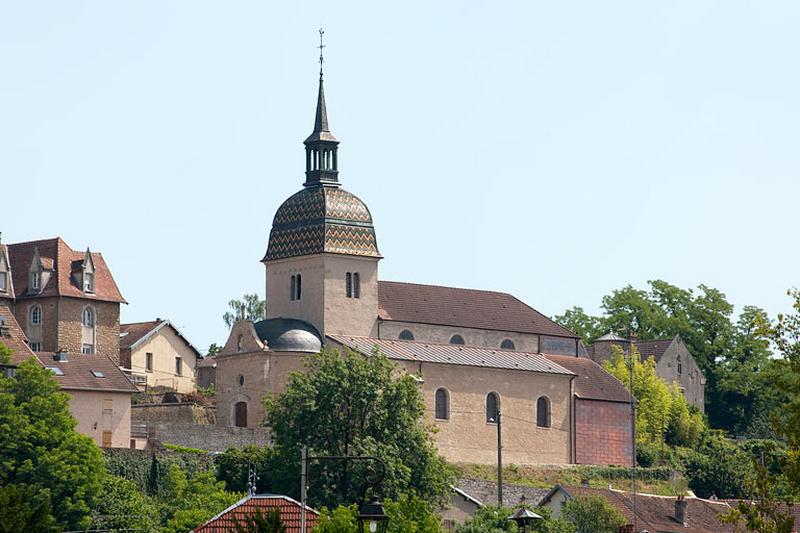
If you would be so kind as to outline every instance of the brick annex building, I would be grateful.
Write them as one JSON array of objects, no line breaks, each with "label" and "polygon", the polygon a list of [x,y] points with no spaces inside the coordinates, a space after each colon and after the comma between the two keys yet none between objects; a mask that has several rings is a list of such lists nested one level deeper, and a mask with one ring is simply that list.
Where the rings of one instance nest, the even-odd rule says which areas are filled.
[{"label": "brick annex building", "polygon": [[502,412],[504,460],[520,464],[631,464],[631,431],[630,398],[622,384],[586,356],[578,337],[512,295],[505,293],[378,280],[380,255],[371,213],[362,201],[339,185],[338,141],[329,129],[322,79],[320,75],[314,130],[304,142],[306,173],[302,189],[284,202],[276,212],[263,262],[266,268],[267,319],[254,323],[246,319],[236,322],[222,351],[216,356],[217,424],[229,426],[257,426],[263,424],[262,396],[283,391],[289,372],[303,369],[303,358],[325,346],[353,349],[368,356],[376,346],[397,364],[418,378],[429,418],[437,428],[434,439],[442,456],[453,462],[491,463],[496,461],[497,413]]}]

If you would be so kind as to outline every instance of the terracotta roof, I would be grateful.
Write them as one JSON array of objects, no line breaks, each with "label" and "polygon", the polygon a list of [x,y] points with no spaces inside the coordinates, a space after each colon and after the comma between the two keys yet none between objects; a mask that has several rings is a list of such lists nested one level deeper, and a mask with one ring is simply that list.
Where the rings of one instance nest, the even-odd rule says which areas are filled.
[{"label": "terracotta roof", "polygon": [[567,369],[577,375],[574,381],[575,395],[580,398],[585,399],[630,403],[631,397],[624,385],[595,362],[591,358],[544,354],[549,360]]},{"label": "terracotta roof", "polygon": [[351,348],[365,355],[371,355],[375,346],[390,359],[492,368],[518,370],[553,374],[572,375],[572,372],[547,359],[542,354],[457,345],[395,340],[383,340],[367,337],[358,337],[338,335],[330,335],[329,338],[343,345]]},{"label": "terracotta roof", "polygon": [[5,345],[12,350],[11,363],[17,365],[28,359],[35,356],[28,346],[26,337],[22,329],[13,314],[10,308],[6,305],[0,304],[0,335],[0,341]]},{"label": "terracotta roof", "polygon": [[77,297],[86,299],[126,303],[119,290],[101,254],[97,253],[91,254],[95,269],[94,283],[95,293],[86,293],[73,282],[72,275],[75,262],[81,265],[86,253],[72,250],[60,237],[56,238],[8,245],[14,285],[17,298],[27,297],[29,280],[28,274],[35,251],[37,248],[45,270],[54,270],[54,274],[42,289],[36,296],[64,296]]},{"label": "terracotta roof", "polygon": [[[7,277],[7,287],[5,292],[0,292],[0,298],[14,298],[15,293],[14,288],[13,278],[10,274]],[[0,264],[5,261],[9,270],[11,270],[10,258],[8,254],[8,247],[4,244],[0,244]]]},{"label": "terracotta roof", "polygon": [[[285,526],[288,533],[300,533],[300,519],[301,504],[290,497],[278,495],[256,495],[246,497],[194,529],[191,533],[228,533],[234,530],[234,518],[243,521],[245,516],[253,514],[257,508],[264,514],[276,508],[280,510],[281,520]],[[319,513],[310,507],[306,507],[307,530],[310,531],[316,523]]]},{"label": "terracotta roof", "polygon": [[44,366],[50,368],[59,368],[63,376],[55,371],[55,376],[62,389],[69,390],[95,390],[129,392],[137,392],[137,389],[113,361],[106,356],[68,353],[66,362],[56,361],[53,353],[39,352],[37,356]]},{"label": "terracotta roof", "polygon": [[[685,517],[687,528],[674,519],[676,496],[661,496],[636,493],[637,513],[637,528],[641,530],[647,529],[652,532],[667,533],[689,532],[696,533],[719,533],[734,532],[732,526],[719,522],[718,516],[729,511],[731,506],[723,502],[690,497],[685,498],[687,505]],[[573,497],[588,496],[599,496],[604,498],[625,516],[630,524],[633,518],[631,493],[617,490],[568,486],[561,488]]]},{"label": "terracotta roof", "polygon": [[216,361],[215,356],[206,356],[197,360],[196,368],[208,367],[212,367],[216,365]]},{"label": "terracotta roof", "polygon": [[671,338],[669,339],[663,339],[647,341],[636,341],[635,344],[640,353],[643,360],[653,357],[657,363],[658,362],[670,345],[674,342],[675,338]]},{"label": "terracotta roof", "polygon": [[379,305],[379,317],[384,320],[443,325],[481,329],[548,335],[560,337],[577,338],[577,335],[564,328],[510,294],[499,292],[385,281],[378,282]]}]

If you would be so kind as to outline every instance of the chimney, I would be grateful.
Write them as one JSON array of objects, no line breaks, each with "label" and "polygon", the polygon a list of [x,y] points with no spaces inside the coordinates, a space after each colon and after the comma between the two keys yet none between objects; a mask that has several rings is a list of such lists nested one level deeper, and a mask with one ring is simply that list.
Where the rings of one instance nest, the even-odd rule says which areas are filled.
[{"label": "chimney", "polygon": [[686,516],[687,503],[683,495],[677,497],[675,504],[675,519],[681,524],[685,527],[688,527]]},{"label": "chimney", "polygon": [[54,353],[53,358],[54,360],[60,362],[67,362],[68,360],[68,351],[61,348],[60,348]]}]

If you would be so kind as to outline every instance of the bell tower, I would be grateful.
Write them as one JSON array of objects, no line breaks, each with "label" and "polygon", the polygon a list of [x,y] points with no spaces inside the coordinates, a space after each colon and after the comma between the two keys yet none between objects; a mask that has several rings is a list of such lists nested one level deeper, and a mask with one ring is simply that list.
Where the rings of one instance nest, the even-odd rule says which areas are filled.
[{"label": "bell tower", "polygon": [[[291,318],[303,320],[313,325],[322,334],[372,335],[377,320],[378,306],[377,282],[379,254],[372,217],[366,205],[353,194],[341,188],[338,175],[338,140],[330,131],[325,100],[322,70],[323,57],[320,53],[320,73],[314,130],[304,141],[306,160],[305,180],[302,189],[284,202],[275,214],[266,255],[262,261],[266,267],[267,318]],[[320,51],[325,47],[320,40]]]}]

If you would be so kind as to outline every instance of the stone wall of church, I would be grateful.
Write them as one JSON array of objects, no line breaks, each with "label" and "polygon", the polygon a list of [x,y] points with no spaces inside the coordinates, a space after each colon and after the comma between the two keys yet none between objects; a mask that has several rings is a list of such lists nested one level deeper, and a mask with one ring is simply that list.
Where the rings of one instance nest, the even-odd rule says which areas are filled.
[{"label": "stone wall of church", "polygon": [[699,366],[691,355],[682,339],[677,338],[668,348],[657,363],[656,371],[658,376],[669,383],[676,383],[680,386],[687,401],[696,406],[700,411],[704,413],[704,391],[705,379]]},{"label": "stone wall of church", "polygon": [[303,361],[305,354],[257,351],[237,354],[216,356],[217,363],[216,376],[216,397],[217,401],[216,422],[218,426],[235,426],[235,416],[234,412],[236,403],[243,402],[247,405],[247,427],[263,427],[265,415],[261,400],[267,394],[277,395],[283,392],[290,373],[304,369]]},{"label": "stone wall of church", "polygon": [[[328,254],[325,258],[325,281],[324,326],[323,335],[341,334],[357,336],[372,336],[378,312],[378,264],[376,258],[366,258]],[[359,275],[360,283],[359,298],[346,296],[346,276],[347,272]]]},{"label": "stone wall of church", "polygon": [[[434,438],[439,452],[450,462],[493,464],[497,462],[497,425],[486,422],[486,396],[490,391],[499,394],[502,422],[503,457],[505,462],[517,464],[567,464],[571,462],[570,376],[501,369],[398,361],[405,369],[423,378],[422,390],[427,415],[437,428]],[[551,405],[551,428],[538,427],[536,423],[536,402],[543,395],[549,398]],[[442,420],[434,419],[435,393],[440,387],[445,388],[449,396],[449,419]]]},{"label": "stone wall of church", "polygon": [[[322,255],[315,256],[298,257],[268,262],[266,269],[266,302],[267,318],[276,318],[283,317],[303,320],[313,325],[323,334],[324,312],[325,263]],[[301,275],[301,296],[299,300],[291,300],[290,295],[290,286],[291,275]]]},{"label": "stone wall of church", "polygon": [[591,400],[576,398],[575,403],[575,416],[576,420],[575,431],[575,463],[582,464],[615,465],[630,466],[632,445],[631,440],[631,417],[630,404],[626,403]]},{"label": "stone wall of church", "polygon": [[381,321],[379,337],[383,339],[398,339],[401,331],[408,330],[413,333],[415,341],[448,344],[453,335],[458,334],[464,338],[466,345],[499,349],[502,341],[509,338],[515,345],[515,351],[539,353],[539,335],[533,334],[517,333],[478,329],[394,321]]}]

